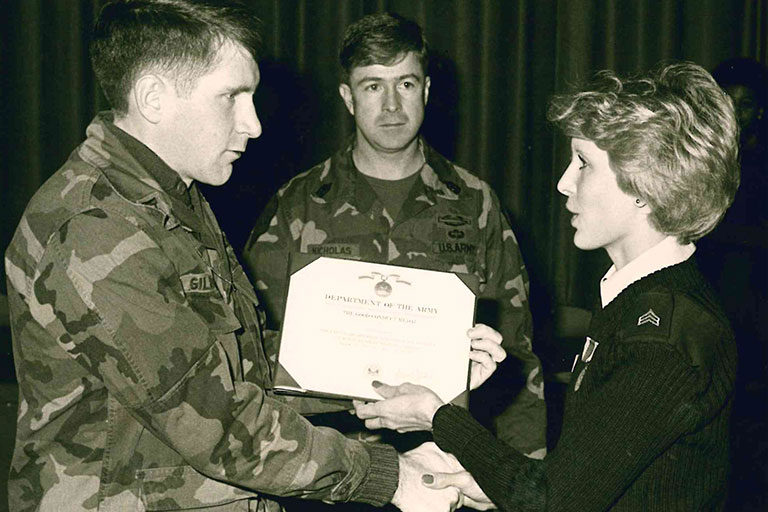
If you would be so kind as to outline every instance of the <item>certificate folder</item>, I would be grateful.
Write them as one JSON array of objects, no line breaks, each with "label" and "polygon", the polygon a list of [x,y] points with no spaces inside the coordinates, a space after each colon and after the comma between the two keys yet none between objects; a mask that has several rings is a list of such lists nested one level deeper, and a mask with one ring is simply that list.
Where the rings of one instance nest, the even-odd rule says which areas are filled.
[{"label": "certificate folder", "polygon": [[445,402],[468,406],[469,358],[470,343],[465,331],[473,325],[478,280],[475,276],[303,254],[291,254],[285,312],[273,385],[274,393],[317,398],[375,400],[380,399],[371,386],[373,379],[395,385],[406,381],[431,387]]}]

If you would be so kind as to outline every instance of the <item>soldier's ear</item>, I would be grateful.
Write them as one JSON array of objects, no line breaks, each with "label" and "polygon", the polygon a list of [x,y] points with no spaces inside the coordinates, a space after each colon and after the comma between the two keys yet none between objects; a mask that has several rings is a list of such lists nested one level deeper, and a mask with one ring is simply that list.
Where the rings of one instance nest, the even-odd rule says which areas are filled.
[{"label": "soldier's ear", "polygon": [[431,80],[429,76],[425,76],[424,91],[424,97],[423,99],[425,107],[428,101],[429,93],[429,92],[431,84]]},{"label": "soldier's ear", "polygon": [[168,88],[172,85],[167,83],[162,77],[154,74],[147,74],[138,78],[134,85],[132,92],[132,98],[138,113],[147,121],[152,124],[157,124],[162,117],[164,103],[164,96],[168,94]]},{"label": "soldier's ear", "polygon": [[354,116],[354,102],[350,86],[345,83],[339,84],[339,93],[343,100],[350,114]]}]

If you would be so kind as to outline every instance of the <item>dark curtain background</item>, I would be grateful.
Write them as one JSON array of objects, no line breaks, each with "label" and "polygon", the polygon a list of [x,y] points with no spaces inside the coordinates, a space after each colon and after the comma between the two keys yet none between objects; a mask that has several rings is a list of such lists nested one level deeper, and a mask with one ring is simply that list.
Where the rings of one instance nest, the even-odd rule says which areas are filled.
[{"label": "dark curtain background", "polygon": [[[491,184],[510,213],[531,275],[532,309],[539,325],[546,322],[553,307],[561,305],[592,306],[597,281],[610,263],[602,251],[584,252],[574,249],[569,219],[555,185],[568,158],[568,142],[544,121],[548,97],[607,67],[624,74],[645,70],[664,60],[691,60],[709,69],[730,57],[748,57],[767,62],[768,14],[765,0],[250,0],[265,25],[265,55],[261,62],[262,82],[255,99],[264,130],[262,137],[251,142],[228,185],[205,191],[234,247],[240,250],[256,217],[280,184],[331,154],[354,129],[337,92],[338,78],[337,49],[346,25],[369,12],[394,11],[420,22],[433,48],[431,93],[423,132],[432,145]],[[86,38],[102,0],[3,0],[0,23],[0,250],[5,250],[25,205],[38,186],[59,167],[84,136],[84,130],[96,111],[107,107],[90,70]],[[2,356],[7,359],[10,349],[4,338]],[[5,276],[0,274],[0,291],[5,292]]]},{"label": "dark curtain background", "polygon": [[[605,270],[608,261],[602,252],[580,252],[573,247],[568,219],[555,185],[568,156],[566,142],[544,121],[548,97],[600,69],[611,68],[625,74],[649,68],[661,61],[687,59],[710,69],[726,58],[745,55],[765,62],[768,18],[765,0],[510,0],[442,1],[416,0],[251,0],[265,24],[265,56],[261,63],[262,82],[255,101],[265,129],[261,138],[251,142],[228,185],[206,191],[234,247],[241,247],[256,216],[277,187],[300,171],[329,156],[352,130],[352,124],[337,94],[338,75],[337,50],[345,25],[367,13],[390,10],[420,22],[433,48],[432,87],[424,133],[431,144],[490,183],[510,213],[530,270],[536,310],[547,311],[553,305],[591,306],[595,281]],[[86,35],[101,2],[97,0],[10,0],[3,2],[0,55],[1,148],[0,161],[0,250],[5,248],[28,199],[83,138],[86,125],[97,110],[107,108],[89,67]]]}]

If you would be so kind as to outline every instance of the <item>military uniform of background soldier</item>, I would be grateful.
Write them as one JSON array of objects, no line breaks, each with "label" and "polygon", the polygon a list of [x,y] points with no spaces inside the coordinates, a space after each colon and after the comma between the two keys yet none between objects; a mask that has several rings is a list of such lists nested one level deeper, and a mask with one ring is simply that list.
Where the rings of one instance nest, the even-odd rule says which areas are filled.
[{"label": "military uniform of background soldier", "polygon": [[[259,39],[255,17],[239,8],[180,0],[138,1],[109,4],[101,13],[92,45],[92,59],[98,79],[115,111],[98,114],[87,129],[87,138],[31,199],[6,254],[9,305],[20,394],[17,435],[9,482],[11,511],[116,510],[280,510],[275,494],[333,501],[359,501],[381,506],[390,501],[403,508],[414,495],[431,491],[417,483],[424,466],[416,465],[414,455],[398,456],[391,447],[357,442],[329,429],[317,429],[287,405],[266,395],[271,373],[260,339],[263,319],[254,292],[195,182],[220,185],[229,179],[233,161],[262,130],[251,99],[260,79],[254,53]],[[442,496],[433,494],[426,502],[434,505]],[[406,476],[418,484],[408,488]]]},{"label": "military uniform of background soldier", "polygon": [[[431,84],[427,72],[427,47],[419,25],[389,13],[365,16],[347,29],[339,56],[345,77],[339,91],[356,124],[356,133],[338,153],[284,185],[262,213],[245,248],[244,259],[268,314],[269,357],[275,358],[277,333],[283,314],[289,255],[296,252],[476,275],[480,284],[478,318],[503,333],[503,346],[512,357],[481,390],[485,396],[474,399],[480,416],[492,414],[498,435],[521,452],[540,459],[546,454],[545,434],[546,420],[541,366],[531,347],[531,319],[528,303],[528,279],[516,238],[494,192],[484,181],[442,157],[418,135]],[[329,411],[315,401],[298,399],[292,403],[305,412]]]}]

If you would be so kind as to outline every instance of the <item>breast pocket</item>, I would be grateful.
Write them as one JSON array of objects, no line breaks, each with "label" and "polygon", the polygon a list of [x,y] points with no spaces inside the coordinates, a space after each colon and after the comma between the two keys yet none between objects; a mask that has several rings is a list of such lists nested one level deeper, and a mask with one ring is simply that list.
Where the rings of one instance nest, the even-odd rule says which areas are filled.
[{"label": "breast pocket", "polygon": [[228,305],[222,303],[219,309],[223,314],[217,314],[212,316],[208,328],[215,338],[218,348],[223,352],[222,356],[226,358],[228,365],[231,381],[241,381],[243,375],[242,358],[236,333],[242,329],[242,325]]}]

